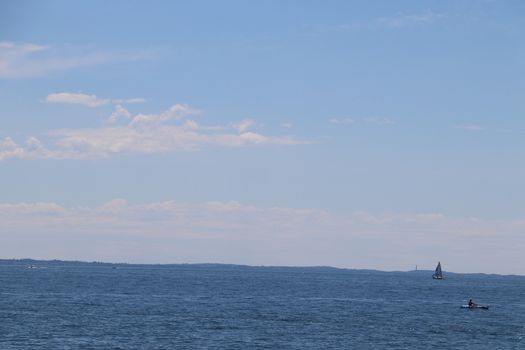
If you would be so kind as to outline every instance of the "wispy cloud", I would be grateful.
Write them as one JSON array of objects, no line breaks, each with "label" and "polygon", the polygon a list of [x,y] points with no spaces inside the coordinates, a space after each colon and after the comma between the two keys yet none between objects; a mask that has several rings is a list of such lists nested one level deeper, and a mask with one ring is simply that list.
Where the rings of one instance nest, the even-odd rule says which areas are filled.
[{"label": "wispy cloud", "polygon": [[[194,120],[188,117],[199,115],[202,111],[185,104],[175,104],[168,109],[158,114],[139,114],[133,115],[121,105],[116,105],[115,110],[108,118],[106,126],[95,128],[67,129],[58,129],[50,131],[49,135],[55,140],[56,147],[52,149],[44,147],[40,140],[31,136],[23,145],[19,145],[10,137],[5,138],[0,144],[0,160],[15,158],[20,159],[68,159],[107,158],[119,154],[146,154],[196,150],[212,145],[231,147],[238,147],[254,145],[294,145],[310,143],[290,136],[273,136],[265,135],[249,130],[255,123],[251,120],[244,120],[223,126],[202,126]],[[93,96],[74,97],[73,100],[80,101],[84,104],[99,104],[103,101]]]},{"label": "wispy cloud", "polygon": [[459,125],[456,125],[455,127],[456,129],[460,129],[468,131],[480,131],[485,129],[484,127],[476,124],[463,124]]},{"label": "wispy cloud", "polygon": [[[26,239],[23,247],[32,246],[26,235],[37,237],[44,233],[52,251],[53,237],[63,242],[75,242],[68,248],[75,250],[80,237],[104,237],[106,244],[112,244],[108,237],[120,238],[105,259],[123,258],[133,261],[137,254],[129,250],[126,255],[115,257],[115,251],[122,252],[129,248],[121,243],[141,239],[141,249],[152,249],[159,260],[173,259],[174,253],[184,254],[185,261],[194,261],[204,256],[207,261],[257,263],[308,265],[322,264],[374,268],[407,269],[418,261],[433,265],[433,255],[447,260],[447,268],[463,270],[494,272],[495,266],[510,266],[511,272],[524,273],[523,264],[502,264],[501,259],[517,262],[523,261],[525,219],[492,220],[467,217],[451,217],[438,213],[374,213],[370,212],[336,213],[316,208],[260,207],[232,201],[218,201],[195,203],[186,203],[173,200],[136,204],[117,198],[97,207],[66,207],[52,202],[0,203],[0,227],[14,238],[19,237]],[[192,248],[180,247],[182,240],[190,240]],[[502,243],[513,241],[513,249]],[[6,255],[5,247],[0,246],[0,254]],[[155,246],[160,237],[164,247]],[[165,251],[165,244],[170,244],[170,251]],[[465,253],[472,262],[465,261]],[[99,252],[101,247],[94,247],[95,251]],[[274,247],[279,247],[277,256]],[[223,255],[216,255],[219,249]],[[83,253],[89,248],[83,247]]]},{"label": "wispy cloud", "polygon": [[175,104],[165,111],[159,114],[139,114],[134,117],[131,122],[131,126],[145,126],[158,125],[174,120],[181,120],[189,115],[193,115],[200,114],[200,111],[186,104]]},{"label": "wispy cloud", "polygon": [[51,158],[54,156],[54,152],[46,149],[38,139],[34,137],[30,137],[26,140],[24,145],[20,145],[14,142],[13,138],[7,137],[0,143],[0,161],[2,160],[14,158],[17,159],[28,159],[47,158]]},{"label": "wispy cloud", "polygon": [[30,78],[42,76],[55,72],[64,71],[89,66],[118,61],[131,61],[145,58],[150,55],[144,52],[126,53],[87,51],[84,49],[74,53],[67,52],[62,48],[28,43],[0,42],[0,79],[9,79]]},{"label": "wispy cloud", "polygon": [[90,107],[97,107],[105,105],[111,102],[109,99],[102,99],[98,98],[94,95],[90,95],[79,93],[68,93],[64,92],[62,93],[56,93],[50,94],[46,97],[46,101],[49,103],[77,104],[84,105]]},{"label": "wispy cloud", "polygon": [[145,103],[146,101],[146,99],[139,97],[137,98],[130,98],[123,101],[117,100],[114,101],[117,103],[125,103],[132,104],[141,103]]},{"label": "wispy cloud", "polygon": [[113,124],[118,122],[119,120],[124,119],[130,119],[132,115],[129,111],[119,104],[115,105],[115,109],[111,114],[107,121],[109,124]]},{"label": "wispy cloud", "polygon": [[91,95],[78,92],[77,93],[71,92],[61,92],[59,93],[54,93],[47,95],[45,100],[49,103],[62,104],[78,104],[93,108],[103,106],[109,104],[115,104],[119,105],[124,104],[132,104],[143,103],[147,101],[143,98],[115,99],[113,100],[105,98],[100,98],[95,95],[91,94]]},{"label": "wispy cloud", "polygon": [[232,124],[233,127],[240,132],[244,132],[245,131],[249,128],[255,124],[255,121],[251,119],[244,119],[240,121]]},{"label": "wispy cloud", "polygon": [[350,118],[331,118],[330,120],[329,118],[329,123],[334,124],[352,124],[356,121],[354,119]]},{"label": "wispy cloud", "polygon": [[428,10],[420,13],[398,13],[393,15],[365,20],[357,20],[339,25],[337,29],[344,31],[349,30],[372,29],[388,29],[399,28],[432,24],[444,19],[448,16],[444,14],[438,13]]},{"label": "wispy cloud", "polygon": [[379,125],[391,125],[396,123],[392,120],[388,118],[383,118],[367,117],[365,118],[332,118],[327,121],[331,124],[342,125],[348,125],[362,123],[372,124]]},{"label": "wispy cloud", "polygon": [[445,18],[445,15],[437,13],[431,11],[427,11],[422,13],[405,14],[401,13],[394,16],[389,17],[385,17],[377,19],[377,22],[379,25],[393,28],[403,27],[412,25],[425,24],[429,24]]}]

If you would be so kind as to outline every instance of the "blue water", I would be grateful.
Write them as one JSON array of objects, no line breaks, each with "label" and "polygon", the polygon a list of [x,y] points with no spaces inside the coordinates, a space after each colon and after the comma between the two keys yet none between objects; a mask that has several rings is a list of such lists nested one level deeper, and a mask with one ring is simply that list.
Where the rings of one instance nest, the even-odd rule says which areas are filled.
[{"label": "blue water", "polygon": [[[431,349],[525,349],[525,277],[484,275],[447,274],[444,281],[433,281],[427,272],[393,273],[312,268],[256,268],[225,266],[121,266],[115,270],[111,265],[94,264],[38,263],[42,268],[28,269],[24,262],[0,261],[0,349]],[[490,304],[490,311],[459,309],[470,296],[479,303]]]}]

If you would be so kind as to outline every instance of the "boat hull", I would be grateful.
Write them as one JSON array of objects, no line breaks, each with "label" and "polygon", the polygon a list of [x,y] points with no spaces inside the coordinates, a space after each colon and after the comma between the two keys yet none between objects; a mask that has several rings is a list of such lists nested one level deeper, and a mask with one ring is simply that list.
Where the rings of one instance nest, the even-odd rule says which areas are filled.
[{"label": "boat hull", "polygon": [[477,309],[488,310],[489,308],[489,306],[478,305],[472,306],[466,305],[462,305],[461,308],[468,309]]}]

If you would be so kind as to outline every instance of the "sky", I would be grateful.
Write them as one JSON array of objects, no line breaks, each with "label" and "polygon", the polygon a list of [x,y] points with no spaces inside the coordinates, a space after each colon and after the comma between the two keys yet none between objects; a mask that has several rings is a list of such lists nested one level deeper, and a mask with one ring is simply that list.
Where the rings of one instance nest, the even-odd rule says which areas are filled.
[{"label": "sky", "polygon": [[525,3],[521,1],[220,1],[0,1],[0,258],[29,258],[141,263],[226,263],[256,265],[328,266],[390,270],[433,269],[440,260],[445,271],[525,274]]}]

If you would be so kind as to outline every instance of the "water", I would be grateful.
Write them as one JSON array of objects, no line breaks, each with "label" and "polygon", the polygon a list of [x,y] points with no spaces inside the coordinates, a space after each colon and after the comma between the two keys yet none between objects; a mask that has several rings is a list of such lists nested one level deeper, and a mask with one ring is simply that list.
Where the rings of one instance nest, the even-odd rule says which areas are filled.
[{"label": "water", "polygon": [[[110,265],[92,264],[38,263],[46,268],[28,269],[26,263],[0,260],[0,349],[411,349],[525,349],[525,277],[484,275],[447,274],[444,281],[431,280],[430,272],[392,273],[312,268],[255,268],[224,266],[123,266],[115,269]],[[477,302],[490,305],[490,311],[459,309],[470,296]]]}]

